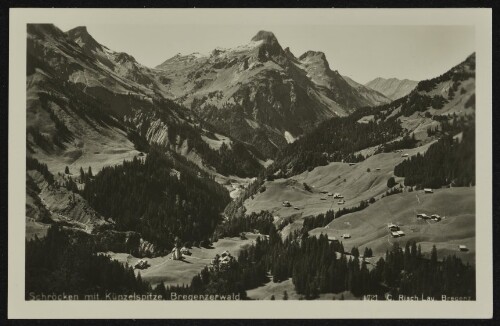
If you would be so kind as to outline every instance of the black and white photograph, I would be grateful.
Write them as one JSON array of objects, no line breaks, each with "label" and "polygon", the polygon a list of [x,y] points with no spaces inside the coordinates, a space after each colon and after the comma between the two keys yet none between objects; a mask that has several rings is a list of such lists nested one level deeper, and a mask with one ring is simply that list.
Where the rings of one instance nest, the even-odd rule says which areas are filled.
[{"label": "black and white photograph", "polygon": [[491,242],[478,244],[483,230],[491,228],[492,212],[482,196],[491,192],[491,180],[481,183],[479,173],[492,164],[487,156],[477,157],[482,145],[491,144],[491,134],[478,117],[491,117],[490,85],[481,81],[475,65],[491,70],[491,52],[479,54],[478,26],[454,16],[440,24],[435,21],[444,12],[432,12],[428,19],[386,19],[376,14],[365,20],[344,20],[342,10],[160,10],[134,17],[130,11],[122,13],[96,9],[91,13],[71,16],[45,8],[39,18],[25,21],[15,39],[26,52],[16,54],[24,94],[13,108],[22,123],[15,126],[21,160],[17,162],[22,178],[16,194],[24,210],[8,216],[22,225],[18,238],[25,248],[14,253],[24,264],[8,268],[22,269],[21,298],[27,302],[147,301],[166,309],[175,301],[232,302],[322,301],[323,307],[359,302],[461,304],[478,302],[478,281],[479,269],[491,266]]}]

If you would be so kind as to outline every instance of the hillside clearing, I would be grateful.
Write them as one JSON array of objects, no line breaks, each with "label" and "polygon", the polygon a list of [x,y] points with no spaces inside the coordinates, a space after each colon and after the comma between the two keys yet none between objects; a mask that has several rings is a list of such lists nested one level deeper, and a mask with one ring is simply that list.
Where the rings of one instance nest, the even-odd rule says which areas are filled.
[{"label": "hillside clearing", "polygon": [[[194,247],[190,249],[192,256],[186,256],[184,260],[180,261],[171,259],[171,254],[165,256],[152,258],[144,258],[151,266],[143,270],[135,269],[136,275],[141,274],[142,279],[148,282],[154,286],[162,281],[166,286],[175,285],[190,284],[193,277],[199,273],[206,266],[210,264],[212,259],[216,254],[220,254],[226,250],[230,252],[233,256],[237,257],[242,249],[252,244],[259,235],[259,234],[246,233],[247,240],[242,240],[238,237],[220,239],[213,244],[213,248],[200,248]],[[128,263],[129,266],[133,266],[140,259],[126,253],[118,253],[108,252],[107,254],[113,259],[124,263]]]},{"label": "hillside clearing", "polygon": [[[366,247],[371,247],[375,256],[383,256],[387,250],[397,241],[402,248],[410,240],[414,240],[421,245],[423,253],[429,253],[435,244],[437,249],[439,258],[450,254],[456,256],[469,263],[475,264],[475,186],[466,188],[452,188],[435,190],[434,194],[425,194],[421,191],[415,192],[407,192],[386,197],[378,201],[361,211],[345,215],[332,221],[328,226],[311,230],[310,235],[326,234],[330,237],[334,237],[342,241],[345,248],[348,252],[354,246],[362,249]],[[405,236],[394,239],[390,234],[387,226],[390,222],[399,225]],[[440,214],[443,218],[440,222],[415,218],[417,213]],[[469,250],[464,252],[458,250],[458,245],[466,245]],[[343,233],[350,233],[351,239],[340,238]]]}]

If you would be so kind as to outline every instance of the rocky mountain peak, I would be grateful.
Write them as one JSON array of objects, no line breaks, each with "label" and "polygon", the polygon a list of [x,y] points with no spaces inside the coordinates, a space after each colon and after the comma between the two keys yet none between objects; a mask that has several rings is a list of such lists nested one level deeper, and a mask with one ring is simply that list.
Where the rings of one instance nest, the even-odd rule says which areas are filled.
[{"label": "rocky mountain peak", "polygon": [[296,60],[296,58],[292,52],[291,51],[289,47],[286,47],[284,50],[285,55],[290,59],[292,60]]},{"label": "rocky mountain peak", "polygon": [[263,43],[274,44],[279,42],[273,33],[269,31],[265,31],[261,30],[250,40],[253,41],[263,41]]},{"label": "rocky mountain peak", "polygon": [[307,51],[298,58],[301,60],[303,60],[309,58],[316,58],[320,59],[324,61],[327,61],[326,57],[324,53],[324,52],[319,51],[315,51],[309,50],[311,51]]},{"label": "rocky mountain peak", "polygon": [[98,49],[102,50],[102,46],[89,34],[86,26],[78,26],[66,32],[66,35],[72,40],[81,46],[85,50],[90,51],[88,50],[94,51]]}]

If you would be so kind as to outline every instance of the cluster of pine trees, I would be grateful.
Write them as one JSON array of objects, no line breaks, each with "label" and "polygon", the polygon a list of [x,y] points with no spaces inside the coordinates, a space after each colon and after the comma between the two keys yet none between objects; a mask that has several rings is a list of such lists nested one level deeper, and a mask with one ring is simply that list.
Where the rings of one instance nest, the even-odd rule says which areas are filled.
[{"label": "cluster of pine trees", "polygon": [[395,141],[387,143],[381,146],[375,153],[376,154],[383,152],[386,153],[391,152],[402,149],[407,149],[414,148],[416,147],[418,143],[416,139],[415,140],[415,136],[412,132],[411,136],[407,134],[407,135],[403,136],[402,139]]},{"label": "cluster of pine trees", "polygon": [[243,232],[252,232],[255,230],[262,234],[269,234],[270,230],[273,226],[274,219],[272,213],[266,210],[258,213],[254,212],[248,215],[237,215],[230,217],[222,222],[217,228],[215,233],[217,238],[226,237],[234,237],[239,235]]},{"label": "cluster of pine trees", "polygon": [[463,129],[462,137],[457,137],[457,139],[450,135],[445,135],[436,143],[430,146],[426,153],[422,155],[418,154],[404,161],[395,167],[394,172],[395,176],[405,177],[405,186],[411,186],[437,188],[448,185],[459,186],[470,186],[475,184],[475,128],[473,123],[467,127]]},{"label": "cluster of pine trees", "polygon": [[168,156],[156,148],[152,148],[146,159],[142,160],[135,158],[131,161],[118,166],[106,167],[86,183],[82,195],[97,212],[116,221],[117,229],[125,231],[132,230],[141,233],[144,238],[163,249],[172,249],[176,237],[183,241],[200,241],[210,237],[221,219],[221,213],[230,200],[229,195],[224,187],[216,183],[213,178],[182,157],[172,154]]},{"label": "cluster of pine trees", "polygon": [[443,96],[439,95],[430,96],[421,94],[416,92],[413,92],[408,96],[408,100],[402,103],[400,111],[400,114],[407,117],[411,115],[416,112],[420,112],[425,111],[430,108],[439,109],[443,108],[444,104],[448,102]]},{"label": "cluster of pine trees", "polygon": [[420,244],[417,246],[416,242],[412,241],[406,243],[404,250],[396,242],[391,250],[386,253],[385,259],[381,258],[377,263],[372,272],[378,281],[386,284],[393,295],[403,294],[406,295],[422,295],[432,297],[436,299],[441,299],[441,295],[467,297],[475,298],[475,268],[467,263],[466,265],[458,257],[449,255],[439,262],[436,247],[433,247],[429,258],[425,258],[421,252]]},{"label": "cluster of pine trees", "polygon": [[[307,299],[317,298],[321,293],[337,293],[349,291],[358,297],[368,294],[379,294],[382,299],[385,293],[429,296],[439,300],[443,294],[450,296],[466,296],[475,297],[475,272],[474,267],[464,263],[458,258],[454,256],[445,257],[443,261],[438,260],[436,248],[434,246],[430,258],[425,258],[416,242],[408,242],[404,251],[397,242],[386,254],[385,258],[381,258],[372,266],[360,256],[358,248],[353,248],[350,254],[345,253],[341,243],[328,241],[327,235],[312,238],[297,231],[283,241],[276,229],[272,228],[268,239],[257,239],[256,243],[242,251],[237,261],[229,265],[225,269],[207,268],[194,278],[190,286],[170,288],[166,291],[182,291],[193,294],[238,293],[245,299],[244,291],[267,282],[267,274],[270,273],[274,282],[280,282],[291,278],[297,292]],[[364,248],[364,258],[373,256],[371,248]]]},{"label": "cluster of pine trees", "polygon": [[305,217],[303,222],[302,231],[304,233],[316,228],[323,227],[327,225],[332,222],[335,217],[335,213],[334,210],[328,210],[325,214],[321,213],[315,216]]},{"label": "cluster of pine trees", "polygon": [[[361,201],[357,206],[347,207],[343,207],[336,211],[332,210],[328,210],[325,214],[321,213],[315,216],[305,217],[303,224],[302,231],[303,234],[315,228],[324,227],[330,223],[335,219],[347,214],[362,210],[369,206],[370,201]],[[375,202],[374,198],[372,202]]]},{"label": "cluster of pine trees", "polygon": [[25,293],[27,301],[34,295],[64,294],[78,295],[80,300],[84,300],[84,295],[97,294],[103,299],[107,291],[119,294],[143,294],[151,291],[150,286],[139,277],[134,275],[133,269],[96,252],[94,244],[90,236],[78,231],[70,231],[54,225],[49,228],[46,237],[40,239],[36,238],[26,242]]}]

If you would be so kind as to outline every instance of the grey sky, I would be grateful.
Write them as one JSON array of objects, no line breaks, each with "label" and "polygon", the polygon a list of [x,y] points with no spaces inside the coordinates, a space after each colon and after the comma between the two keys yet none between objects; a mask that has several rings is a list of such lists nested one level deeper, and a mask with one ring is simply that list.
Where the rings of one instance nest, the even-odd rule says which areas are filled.
[{"label": "grey sky", "polygon": [[321,51],[325,53],[332,70],[338,70],[341,74],[349,76],[362,84],[377,77],[408,79],[419,80],[431,78],[441,74],[464,59],[475,50],[474,28],[469,26],[360,26],[317,24],[301,25],[266,23],[253,24],[246,22],[242,24],[195,24],[181,23],[159,24],[155,22],[149,25],[143,22],[130,24],[122,23],[109,24],[61,21],[54,23],[65,31],[79,25],[86,25],[90,34],[99,42],[113,50],[126,52],[132,55],[142,64],[153,67],[178,53],[188,54],[194,52],[208,53],[216,47],[229,48],[247,43],[260,30],[269,30],[275,34],[283,48],[288,47],[297,57],[308,50]]}]

